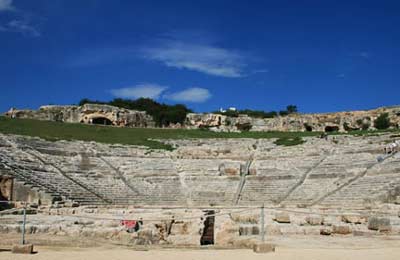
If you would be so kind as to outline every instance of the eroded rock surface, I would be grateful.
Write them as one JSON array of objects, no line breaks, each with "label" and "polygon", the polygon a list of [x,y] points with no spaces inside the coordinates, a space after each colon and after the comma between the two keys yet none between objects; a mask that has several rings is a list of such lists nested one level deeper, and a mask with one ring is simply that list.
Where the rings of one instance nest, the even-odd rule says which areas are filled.
[{"label": "eroded rock surface", "polygon": [[246,115],[240,115],[237,117],[229,117],[224,115],[205,113],[207,114],[188,114],[186,119],[185,126],[189,128],[208,128],[214,131],[226,131],[231,132],[244,130],[257,131],[306,131],[333,132],[337,131],[341,132],[345,132],[353,130],[361,130],[374,129],[374,120],[383,113],[388,113],[393,128],[399,128],[400,124],[400,107],[385,107],[377,109],[364,111],[356,111],[316,114],[291,114],[287,116],[263,119],[250,117]]},{"label": "eroded rock surface", "polygon": [[142,111],[130,110],[107,105],[97,104],[87,104],[80,106],[60,106],[54,105],[42,106],[37,110],[23,110],[11,109],[4,115],[13,118],[23,118],[71,123],[83,123],[90,124],[109,125],[129,127],[154,127],[155,125],[153,118]]},{"label": "eroded rock surface", "polygon": [[[199,129],[205,128],[212,131],[221,132],[258,131],[294,131],[345,132],[355,130],[362,130],[375,129],[374,124],[374,120],[382,114],[387,113],[391,123],[391,128],[400,128],[400,107],[384,107],[372,110],[316,114],[291,114],[287,116],[271,118],[253,118],[246,115],[240,115],[236,117],[210,113],[188,113],[183,125],[179,124],[164,127],[178,128]],[[153,118],[145,112],[125,109],[101,104],[86,104],[82,106],[43,106],[36,110],[22,110],[12,109],[5,113],[6,116],[14,118],[29,118],[33,119],[77,123],[102,124],[129,127],[154,127],[155,125]]]}]

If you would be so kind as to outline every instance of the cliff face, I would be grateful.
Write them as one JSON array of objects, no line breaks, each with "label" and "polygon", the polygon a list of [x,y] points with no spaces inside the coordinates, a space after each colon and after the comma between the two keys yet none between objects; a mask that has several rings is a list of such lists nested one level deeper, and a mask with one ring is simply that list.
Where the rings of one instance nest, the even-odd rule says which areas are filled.
[{"label": "cliff face", "polygon": [[[380,115],[384,113],[388,113],[391,124],[391,128],[399,128],[400,124],[400,107],[385,107],[372,110],[316,114],[293,114],[283,117],[267,118],[263,119],[250,117],[246,115],[240,115],[237,117],[229,117],[224,115],[208,113],[202,114],[192,113],[188,114],[182,128],[194,129],[205,128],[215,131],[227,132],[244,131],[248,130],[253,131],[314,131],[325,132],[338,131],[343,132],[362,129],[367,130],[374,129],[374,120]],[[155,124],[151,116],[142,111],[137,111],[120,108],[107,105],[95,104],[86,104],[82,106],[43,106],[38,110],[18,110],[12,109],[4,115],[14,118],[29,118],[33,119],[76,123],[99,124],[120,126],[127,127],[154,127]]]},{"label": "cliff face", "polygon": [[12,109],[4,114],[7,116],[13,118],[24,118],[73,123],[83,123],[92,124],[111,125],[129,127],[154,127],[155,124],[151,116],[147,115],[146,112],[125,109],[107,105],[95,104],[86,104],[82,106],[43,106],[38,109],[40,110],[20,110]]},{"label": "cliff face", "polygon": [[292,114],[284,117],[268,118],[263,119],[253,118],[246,115],[239,115],[239,117],[228,117],[223,115],[211,114],[188,114],[186,122],[186,126],[190,128],[208,128],[215,131],[236,131],[250,129],[250,131],[315,131],[326,132],[337,131],[344,132],[352,130],[369,129],[374,129],[374,120],[380,115],[384,113],[388,113],[392,128],[399,128],[400,124],[400,107],[390,107],[386,108],[380,108],[372,110],[330,113],[320,114]]}]

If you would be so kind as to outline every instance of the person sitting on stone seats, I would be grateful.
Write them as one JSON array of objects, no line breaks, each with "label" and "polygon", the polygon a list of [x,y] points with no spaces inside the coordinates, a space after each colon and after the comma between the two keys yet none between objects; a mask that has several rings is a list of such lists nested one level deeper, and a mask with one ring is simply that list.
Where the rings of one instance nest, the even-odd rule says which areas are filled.
[{"label": "person sitting on stone seats", "polygon": [[391,154],[393,151],[393,144],[392,143],[387,146],[388,148],[387,147],[388,153],[389,154]]},{"label": "person sitting on stone seats", "polygon": [[388,154],[391,154],[398,151],[398,149],[399,145],[395,142],[394,142],[392,143],[391,143],[387,146]]},{"label": "person sitting on stone seats", "polygon": [[392,151],[393,153],[398,151],[399,145],[395,142],[393,143],[392,144]]}]

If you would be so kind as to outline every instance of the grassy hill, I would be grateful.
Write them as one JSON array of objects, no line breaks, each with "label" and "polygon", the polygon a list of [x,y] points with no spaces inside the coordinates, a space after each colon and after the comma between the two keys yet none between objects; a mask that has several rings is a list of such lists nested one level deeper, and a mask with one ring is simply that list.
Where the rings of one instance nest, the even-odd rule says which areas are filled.
[{"label": "grassy hill", "polygon": [[[91,141],[114,144],[142,145],[154,149],[163,149],[172,150],[171,146],[151,139],[180,139],[203,138],[249,138],[260,139],[277,138],[276,144],[288,146],[296,145],[304,143],[302,137],[311,136],[317,136],[321,134],[320,132],[253,132],[231,133],[218,133],[206,130],[167,129],[155,128],[125,128],[105,126],[65,123],[27,119],[12,119],[0,116],[0,133],[33,136],[39,137],[50,141],[63,140],[74,140]],[[400,130],[394,130],[364,131],[353,131],[348,133],[356,136],[375,135],[379,134],[383,132],[399,133]],[[330,133],[334,135],[340,133]]]},{"label": "grassy hill", "polygon": [[[63,140],[74,140],[93,141],[105,143],[114,143],[146,146],[153,149],[173,149],[170,146],[151,139],[179,139],[202,138],[278,138],[285,140],[302,139],[298,137],[311,136],[315,136],[320,133],[314,132],[253,132],[231,133],[217,133],[206,130],[165,129],[157,128],[124,128],[104,126],[64,123],[26,119],[12,119],[4,117],[0,117],[0,133],[33,136],[39,137],[50,141]],[[296,143],[288,142],[289,146]]]}]

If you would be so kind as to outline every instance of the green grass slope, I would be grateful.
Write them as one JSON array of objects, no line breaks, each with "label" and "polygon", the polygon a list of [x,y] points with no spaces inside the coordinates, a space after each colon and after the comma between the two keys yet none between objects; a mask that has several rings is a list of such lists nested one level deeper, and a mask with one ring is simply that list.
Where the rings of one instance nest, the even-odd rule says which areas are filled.
[{"label": "green grass slope", "polygon": [[154,128],[124,128],[105,126],[88,125],[80,124],[64,123],[26,119],[12,119],[4,117],[0,117],[0,133],[33,136],[39,137],[50,141],[63,140],[73,140],[94,141],[104,143],[118,144],[141,145],[154,149],[172,149],[171,146],[152,140],[153,139],[180,139],[203,138],[278,138],[289,139],[296,138],[296,139],[307,136],[315,136],[319,134],[315,132],[253,132],[231,133],[217,133],[205,130],[166,129]]}]

